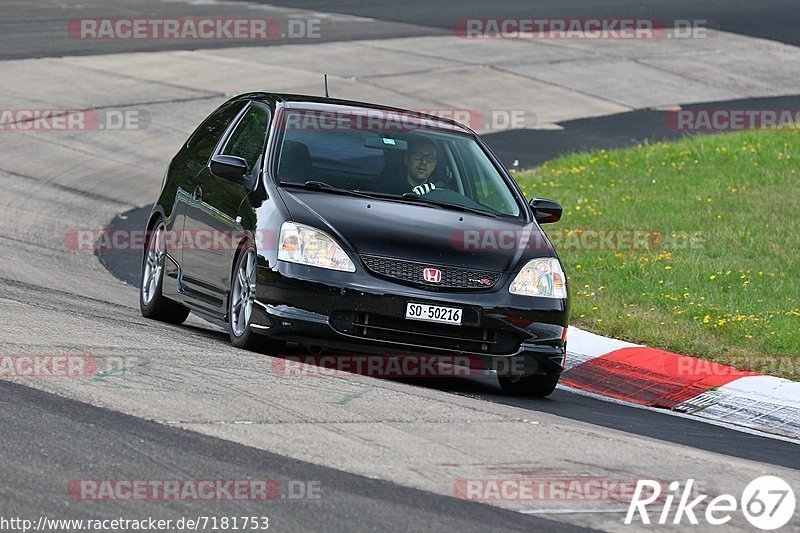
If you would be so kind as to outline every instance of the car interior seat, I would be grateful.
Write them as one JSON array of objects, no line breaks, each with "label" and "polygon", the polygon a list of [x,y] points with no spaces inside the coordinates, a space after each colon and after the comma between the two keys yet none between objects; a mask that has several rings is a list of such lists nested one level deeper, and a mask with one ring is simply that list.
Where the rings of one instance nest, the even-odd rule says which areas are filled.
[{"label": "car interior seat", "polygon": [[286,140],[282,148],[278,172],[278,179],[295,182],[302,182],[316,179],[317,174],[313,164],[309,150],[307,145],[301,142]]}]

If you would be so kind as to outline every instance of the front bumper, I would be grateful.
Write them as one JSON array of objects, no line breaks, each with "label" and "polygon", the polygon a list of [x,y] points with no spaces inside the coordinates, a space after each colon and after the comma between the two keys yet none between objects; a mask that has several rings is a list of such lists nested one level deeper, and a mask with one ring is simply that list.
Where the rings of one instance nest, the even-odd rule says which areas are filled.
[{"label": "front bumper", "polygon": [[[568,309],[565,300],[523,297],[507,293],[507,278],[501,279],[493,289],[482,291],[435,291],[401,284],[375,277],[360,269],[355,273],[336,272],[278,261],[274,268],[259,266],[257,292],[251,323],[251,331],[273,338],[326,349],[342,354],[369,354],[393,356],[414,355],[465,355],[485,368],[507,374],[561,373],[566,351],[565,337]],[[463,308],[462,326],[408,320],[404,318],[407,302],[435,304]]]}]

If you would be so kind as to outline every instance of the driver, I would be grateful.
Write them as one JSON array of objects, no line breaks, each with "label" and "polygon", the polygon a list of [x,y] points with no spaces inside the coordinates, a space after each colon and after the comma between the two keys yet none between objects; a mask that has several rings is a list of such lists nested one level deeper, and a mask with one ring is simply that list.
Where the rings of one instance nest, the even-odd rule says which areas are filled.
[{"label": "driver", "polygon": [[435,185],[428,181],[431,175],[435,171],[437,160],[437,152],[434,144],[430,139],[420,138],[410,142],[404,158],[406,169],[406,174],[405,179],[410,186],[412,191],[421,196],[435,189]]},{"label": "driver", "polygon": [[392,194],[402,194],[408,192],[413,192],[421,196],[435,189],[435,185],[429,180],[436,168],[437,160],[437,152],[433,141],[422,136],[409,141],[404,157],[404,168],[388,167],[377,190]]}]

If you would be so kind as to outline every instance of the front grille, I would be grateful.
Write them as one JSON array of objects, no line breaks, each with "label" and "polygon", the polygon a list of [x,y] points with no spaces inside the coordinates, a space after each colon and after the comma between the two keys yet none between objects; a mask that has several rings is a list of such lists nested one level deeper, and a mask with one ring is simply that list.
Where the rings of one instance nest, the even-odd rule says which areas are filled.
[{"label": "front grille", "polygon": [[515,353],[519,348],[521,339],[512,332],[471,326],[459,326],[430,323],[368,313],[361,313],[346,311],[337,311],[332,314],[330,322],[333,327],[340,332],[368,339],[406,344],[438,349],[499,355]]},{"label": "front grille", "polygon": [[[363,255],[361,257],[368,269],[375,274],[419,285],[428,288],[487,289],[493,287],[500,277],[500,273],[488,271],[466,269],[398,259]],[[441,280],[437,282],[425,281],[424,272],[426,268],[432,268],[441,272]]]}]

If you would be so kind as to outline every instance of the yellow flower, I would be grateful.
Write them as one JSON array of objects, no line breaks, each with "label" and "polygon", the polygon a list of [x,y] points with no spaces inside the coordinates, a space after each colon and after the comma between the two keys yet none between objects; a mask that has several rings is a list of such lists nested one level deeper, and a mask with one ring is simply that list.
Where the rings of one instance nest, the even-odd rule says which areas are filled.
[{"label": "yellow flower", "polygon": [[711,280],[715,279],[716,277],[717,276],[712,274],[709,278]]}]

